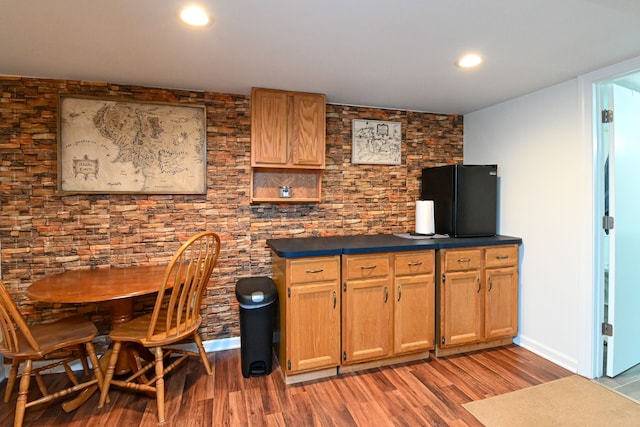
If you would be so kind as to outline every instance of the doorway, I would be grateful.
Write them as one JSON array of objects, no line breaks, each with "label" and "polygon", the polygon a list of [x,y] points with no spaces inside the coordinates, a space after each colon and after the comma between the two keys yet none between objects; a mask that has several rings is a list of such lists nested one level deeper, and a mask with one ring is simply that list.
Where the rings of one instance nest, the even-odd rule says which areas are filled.
[{"label": "doorway", "polygon": [[[640,246],[640,202],[637,196],[637,183],[640,179],[640,111],[640,72],[633,72],[610,80],[598,83],[595,91],[596,97],[595,104],[598,112],[596,160],[597,182],[595,198],[601,202],[595,203],[602,217],[602,227],[598,233],[599,257],[596,261],[599,273],[600,293],[603,304],[602,312],[603,322],[601,346],[602,375],[613,378],[640,364],[640,286],[636,255]],[[636,391],[640,388],[639,382]]]}]

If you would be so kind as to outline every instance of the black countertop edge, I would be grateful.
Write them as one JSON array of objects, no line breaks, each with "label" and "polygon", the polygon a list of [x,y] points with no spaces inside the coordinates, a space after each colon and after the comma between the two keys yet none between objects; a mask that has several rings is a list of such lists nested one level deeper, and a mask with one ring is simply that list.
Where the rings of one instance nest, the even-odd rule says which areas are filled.
[{"label": "black countertop edge", "polygon": [[316,256],[326,256],[346,254],[361,254],[435,249],[458,248],[478,246],[490,246],[512,244],[522,244],[522,238],[501,235],[480,237],[447,238],[408,239],[392,234],[337,236],[275,239],[266,240],[267,246],[273,250],[276,255],[283,258],[300,258]]}]

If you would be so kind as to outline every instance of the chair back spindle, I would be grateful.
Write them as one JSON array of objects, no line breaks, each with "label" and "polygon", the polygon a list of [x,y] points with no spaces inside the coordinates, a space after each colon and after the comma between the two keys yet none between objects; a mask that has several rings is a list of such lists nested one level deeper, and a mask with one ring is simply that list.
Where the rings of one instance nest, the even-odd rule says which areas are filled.
[{"label": "chair back spindle", "polygon": [[19,311],[15,303],[2,282],[0,280],[0,328],[2,341],[0,341],[0,351],[12,353],[18,353],[25,350],[20,348],[20,334],[31,348],[30,351],[40,352],[40,347],[32,335],[30,330],[25,320]]},{"label": "chair back spindle", "polygon": [[168,265],[158,293],[151,320],[147,332],[147,339],[151,342],[155,340],[164,341],[172,337],[187,334],[199,327],[202,321],[200,310],[202,299],[219,256],[220,246],[220,240],[218,234],[211,232],[203,232],[192,237],[176,252]]}]

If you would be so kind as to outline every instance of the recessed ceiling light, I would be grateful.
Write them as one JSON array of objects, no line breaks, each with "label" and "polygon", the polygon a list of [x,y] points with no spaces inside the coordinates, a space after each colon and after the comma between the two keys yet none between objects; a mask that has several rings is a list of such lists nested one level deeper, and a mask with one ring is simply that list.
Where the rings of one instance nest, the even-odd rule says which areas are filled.
[{"label": "recessed ceiling light", "polygon": [[209,17],[205,11],[202,8],[195,6],[184,8],[180,14],[181,19],[186,23],[193,26],[206,26],[209,22]]},{"label": "recessed ceiling light", "polygon": [[482,62],[482,58],[479,55],[475,54],[467,54],[458,60],[456,64],[460,67],[463,68],[469,68],[477,66]]}]

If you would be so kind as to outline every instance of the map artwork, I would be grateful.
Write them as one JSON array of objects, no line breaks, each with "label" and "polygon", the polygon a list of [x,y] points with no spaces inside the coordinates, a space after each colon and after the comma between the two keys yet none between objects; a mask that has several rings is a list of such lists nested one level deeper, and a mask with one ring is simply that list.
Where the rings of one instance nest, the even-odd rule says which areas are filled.
[{"label": "map artwork", "polygon": [[62,97],[60,101],[59,118],[59,142],[58,173],[60,190],[69,192],[120,193],[201,194],[206,193],[206,135],[205,106],[198,106],[126,102],[81,98]]},{"label": "map artwork", "polygon": [[370,164],[401,165],[401,122],[392,122],[368,120],[353,120],[352,125],[352,164]]}]

